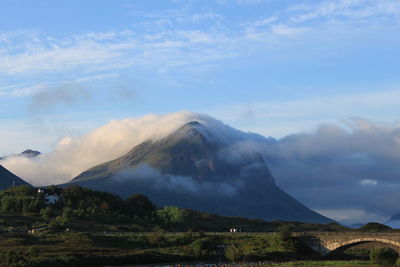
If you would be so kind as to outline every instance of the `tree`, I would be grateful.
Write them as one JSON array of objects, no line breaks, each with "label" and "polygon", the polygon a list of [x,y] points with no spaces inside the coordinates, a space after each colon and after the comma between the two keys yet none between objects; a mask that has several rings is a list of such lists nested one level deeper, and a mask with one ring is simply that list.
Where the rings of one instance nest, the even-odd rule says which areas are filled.
[{"label": "tree", "polygon": [[54,209],[52,207],[48,206],[49,207],[43,208],[40,210],[40,213],[45,220],[50,220],[51,217],[54,217],[55,213]]},{"label": "tree", "polygon": [[186,211],[177,207],[171,206],[167,206],[162,209],[157,210],[157,214],[162,221],[164,223],[168,225],[176,224],[184,224],[186,219]]},{"label": "tree", "polygon": [[225,257],[232,262],[236,262],[242,260],[243,260],[244,254],[244,249],[239,246],[236,244],[232,244],[228,246],[225,251]]},{"label": "tree", "polygon": [[140,194],[136,194],[128,198],[124,201],[127,213],[130,215],[147,216],[147,217],[151,215],[156,209],[156,208],[152,202],[144,195]]},{"label": "tree", "polygon": [[396,251],[390,248],[380,248],[378,249],[372,250],[370,253],[370,259],[375,263],[386,266],[394,265],[396,262],[399,255]]},{"label": "tree", "polygon": [[291,238],[293,230],[293,226],[289,224],[285,224],[280,227],[279,230],[278,234],[281,241],[286,242],[291,240]]},{"label": "tree", "polygon": [[371,222],[359,228],[358,230],[365,232],[381,232],[390,231],[393,229],[390,227],[379,223]]}]

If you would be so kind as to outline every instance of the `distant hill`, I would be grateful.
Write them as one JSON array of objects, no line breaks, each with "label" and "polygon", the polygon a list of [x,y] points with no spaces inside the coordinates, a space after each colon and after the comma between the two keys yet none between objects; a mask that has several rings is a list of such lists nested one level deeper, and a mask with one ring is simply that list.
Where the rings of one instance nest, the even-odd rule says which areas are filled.
[{"label": "distant hill", "polygon": [[386,225],[374,222],[371,222],[364,225],[358,229],[359,231],[370,232],[383,232],[392,230],[392,228]]},{"label": "distant hill", "polygon": [[17,176],[12,173],[2,166],[0,164],[0,190],[3,190],[8,188],[14,185],[29,185],[30,187],[30,184],[26,182]]},{"label": "distant hill", "polygon": [[41,152],[29,149],[27,150],[26,150],[19,154],[20,156],[24,156],[29,158],[36,157],[42,154],[41,153]]},{"label": "distant hill", "polygon": [[0,160],[4,160],[9,157],[14,156],[20,156],[29,158],[33,158],[38,156],[41,155],[41,152],[29,149],[26,150],[18,154],[14,154],[6,156],[4,156],[0,157]]},{"label": "distant hill", "polygon": [[[231,136],[218,136],[216,129],[211,129],[196,121],[186,124],[165,138],[156,141],[148,140],[134,147],[125,155],[117,159],[96,166],[84,172],[72,180],[69,184],[75,184],[98,190],[111,192],[124,197],[138,193],[148,195],[157,206],[175,206],[229,216],[239,216],[269,220],[279,220],[326,223],[334,221],[309,209],[279,188],[276,184],[262,156],[253,149],[249,149],[241,146],[250,135],[224,125],[226,132],[232,131]],[[240,140],[233,138],[239,131],[241,136]]]}]

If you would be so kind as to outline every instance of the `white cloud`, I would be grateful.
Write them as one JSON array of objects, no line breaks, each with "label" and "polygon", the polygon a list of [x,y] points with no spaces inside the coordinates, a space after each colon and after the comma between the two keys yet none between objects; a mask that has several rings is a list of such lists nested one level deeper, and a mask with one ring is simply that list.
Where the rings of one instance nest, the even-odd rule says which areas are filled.
[{"label": "white cloud", "polygon": [[252,4],[252,5],[264,3],[268,2],[270,0],[236,0],[238,4]]},{"label": "white cloud", "polygon": [[292,27],[282,24],[278,24],[280,25],[275,25],[271,27],[271,30],[273,34],[287,36],[293,36],[302,34],[310,30],[304,27]]},{"label": "white cloud", "polygon": [[[22,178],[35,185],[56,184],[66,182],[89,168],[106,161],[112,160],[126,153],[137,144],[149,139],[157,139],[165,136],[186,123],[195,120],[203,123],[206,125],[213,124],[213,129],[217,129],[216,135],[218,136],[226,131],[224,125],[218,121],[208,116],[189,112],[180,112],[161,116],[155,115],[148,115],[143,117],[121,120],[115,120],[80,137],[75,138],[67,136],[60,140],[54,150],[48,153],[44,153],[39,157],[31,159],[20,157],[11,157],[0,163]],[[223,136],[226,141],[228,135]]]},{"label": "white cloud", "polygon": [[[254,20],[244,19],[232,22],[222,15],[209,9],[203,12],[194,9],[192,3],[188,2],[180,8],[147,13],[129,7],[131,15],[141,19],[125,29],[109,31],[90,32],[61,37],[54,37],[38,31],[18,31],[0,34],[0,72],[10,80],[22,76],[29,78],[46,74],[46,77],[73,76],[81,75],[94,76],[102,72],[113,72],[125,69],[143,69],[163,73],[173,70],[202,71],[211,69],[226,59],[235,58],[262,50],[266,53],[277,53],[276,49],[284,49],[285,45],[295,44],[299,47],[327,39],[331,41],[340,38],[347,38],[355,33],[369,37],[372,28],[377,31],[395,26],[400,16],[400,5],[398,1],[392,0],[373,1],[369,0],[332,0],[313,5],[294,5],[287,8],[283,7],[265,17],[259,17]],[[244,4],[257,4],[265,2],[260,0],[234,0]],[[33,82],[24,86],[25,88],[39,86]],[[9,86],[0,79],[0,87]],[[25,95],[29,90],[17,95]],[[319,48],[326,44],[318,44]],[[318,18],[318,22],[312,21]]]},{"label": "white cloud", "polygon": [[[323,23],[303,25],[302,22],[316,18],[324,18],[324,22],[329,22],[331,16],[341,17],[335,19],[345,22],[349,18],[361,18],[382,15],[392,15],[396,16],[400,14],[400,5],[398,1],[391,0],[375,1],[342,1],[326,1],[317,5],[311,5],[293,6],[286,11],[251,22],[239,21],[233,25],[226,24],[223,16],[214,12],[194,13],[187,8],[165,11],[157,13],[137,13],[136,16],[148,18],[125,30],[92,32],[60,38],[45,35],[35,31],[20,31],[8,33],[0,33],[0,39],[3,43],[0,47],[0,71],[6,75],[35,74],[62,71],[77,71],[84,68],[85,72],[142,66],[153,67],[162,65],[166,68],[188,65],[213,63],[222,59],[241,55],[247,51],[246,47],[256,47],[266,43],[272,38],[282,36],[301,36],[313,30],[323,32],[327,30]],[[242,0],[242,3],[259,3],[265,1],[255,0]],[[163,24],[156,27],[154,18],[164,20]],[[381,28],[387,24],[382,22]],[[350,31],[348,24],[346,30]],[[358,28],[353,25],[352,29]]]},{"label": "white cloud", "polygon": [[363,179],[365,180],[361,180],[360,184],[366,186],[376,186],[378,185],[378,181],[370,179]]},{"label": "white cloud", "polygon": [[298,12],[300,13],[292,17],[292,22],[303,22],[308,20],[324,18],[344,17],[350,19],[361,19],[375,16],[388,15],[393,15],[400,16],[400,3],[396,0],[382,0],[378,1],[372,0],[329,0],[316,5],[302,5],[289,7],[289,10]]}]

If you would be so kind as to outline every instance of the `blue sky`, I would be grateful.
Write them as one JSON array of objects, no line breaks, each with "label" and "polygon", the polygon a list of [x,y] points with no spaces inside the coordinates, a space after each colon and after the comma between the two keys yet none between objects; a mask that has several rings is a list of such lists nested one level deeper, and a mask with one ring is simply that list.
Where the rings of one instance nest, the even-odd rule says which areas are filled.
[{"label": "blue sky", "polygon": [[148,1],[106,0],[64,1],[42,0],[0,0],[0,155],[18,152],[28,147],[48,152],[64,135],[80,135],[113,119],[142,116],[151,113],[161,114],[185,110],[206,113],[242,130],[253,131],[269,136],[280,137],[296,132],[311,131],[322,123],[339,123],[353,117],[391,124],[398,120],[400,96],[400,0],[349,0],[305,1],[289,0],[156,0]]}]

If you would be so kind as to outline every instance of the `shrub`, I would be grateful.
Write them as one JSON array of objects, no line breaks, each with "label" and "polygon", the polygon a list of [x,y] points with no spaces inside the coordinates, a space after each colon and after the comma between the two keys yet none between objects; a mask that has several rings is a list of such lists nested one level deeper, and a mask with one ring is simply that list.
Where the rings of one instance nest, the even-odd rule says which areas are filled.
[{"label": "shrub", "polygon": [[236,262],[244,259],[244,249],[239,246],[235,244],[232,244],[228,246],[225,251],[225,258],[232,262]]},{"label": "shrub", "polygon": [[358,229],[359,231],[368,232],[380,232],[391,231],[392,229],[391,227],[381,224],[373,222],[371,222],[363,226]]},{"label": "shrub", "polygon": [[382,265],[386,265],[386,266],[395,264],[399,255],[396,251],[390,248],[381,248],[373,250],[372,250],[370,254],[370,259],[375,263]]},{"label": "shrub", "polygon": [[284,225],[280,227],[279,230],[278,234],[281,241],[285,242],[290,240],[292,235],[293,229],[294,228],[290,225]]},{"label": "shrub", "polygon": [[193,255],[197,258],[208,258],[213,256],[216,252],[215,253],[216,247],[216,241],[212,238],[208,237],[204,237],[204,238],[197,239],[190,244],[190,248],[192,249]]},{"label": "shrub", "polygon": [[40,211],[40,213],[42,216],[42,218],[48,221],[53,217],[55,216],[55,211],[52,207],[48,206],[46,208],[42,208]]},{"label": "shrub", "polygon": [[148,238],[148,242],[152,245],[156,245],[161,246],[164,244],[165,244],[166,240],[163,234],[159,232],[154,232],[156,233],[152,233]]}]

